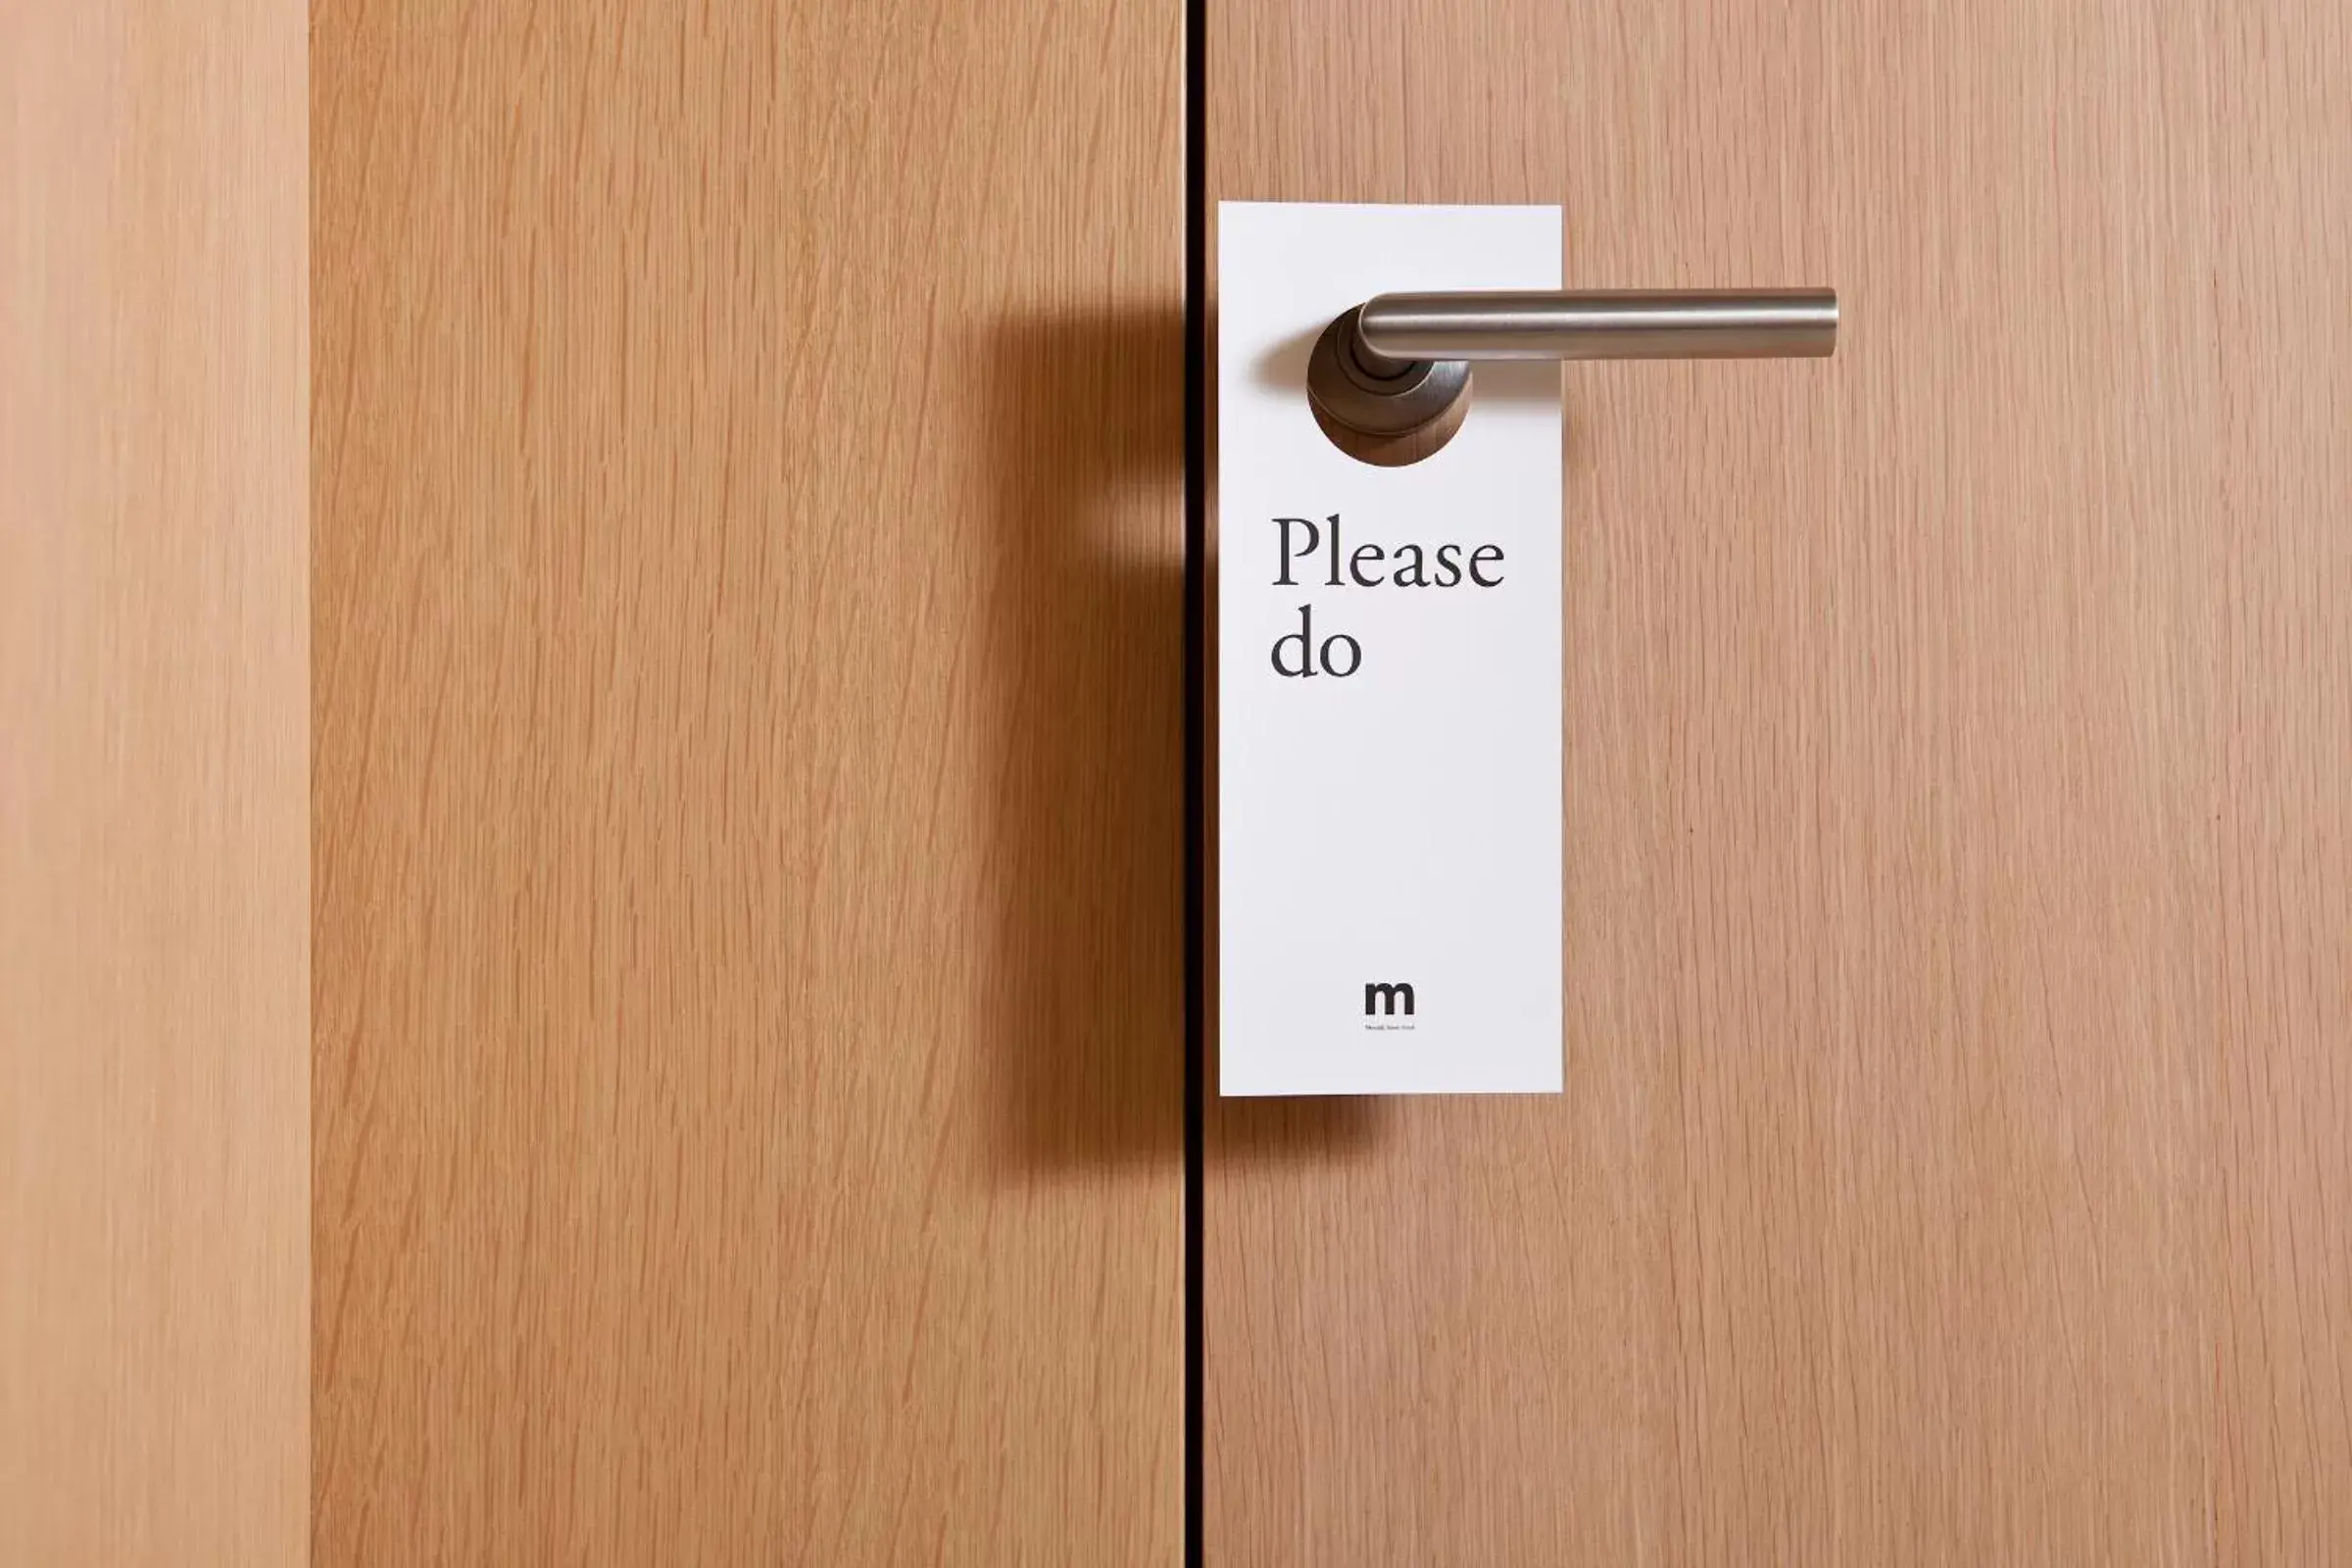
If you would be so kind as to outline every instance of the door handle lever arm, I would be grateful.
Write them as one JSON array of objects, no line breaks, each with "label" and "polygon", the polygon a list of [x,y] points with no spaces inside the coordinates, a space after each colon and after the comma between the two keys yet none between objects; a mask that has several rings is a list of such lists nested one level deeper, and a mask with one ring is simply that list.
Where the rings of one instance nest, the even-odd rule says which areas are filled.
[{"label": "door handle lever arm", "polygon": [[1384,294],[1340,316],[1324,330],[1309,360],[1308,391],[1317,413],[1350,430],[1377,437],[1410,435],[1446,417],[1467,393],[1473,361],[1824,357],[1834,353],[1839,309],[1833,289],[1726,291],[1609,291]]}]

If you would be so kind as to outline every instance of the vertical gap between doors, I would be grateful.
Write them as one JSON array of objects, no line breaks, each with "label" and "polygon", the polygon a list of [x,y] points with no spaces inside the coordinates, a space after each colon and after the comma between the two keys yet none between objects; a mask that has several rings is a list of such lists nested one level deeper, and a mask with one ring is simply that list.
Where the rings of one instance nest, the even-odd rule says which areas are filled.
[{"label": "vertical gap between doors", "polygon": [[1185,1374],[1184,1559],[1188,1568],[1203,1564],[1203,1339],[1202,1218],[1205,1096],[1204,894],[1206,317],[1205,306],[1205,66],[1206,0],[1186,0],[1184,53],[1184,142],[1186,248],[1184,395],[1185,483],[1185,862],[1184,1357]]}]

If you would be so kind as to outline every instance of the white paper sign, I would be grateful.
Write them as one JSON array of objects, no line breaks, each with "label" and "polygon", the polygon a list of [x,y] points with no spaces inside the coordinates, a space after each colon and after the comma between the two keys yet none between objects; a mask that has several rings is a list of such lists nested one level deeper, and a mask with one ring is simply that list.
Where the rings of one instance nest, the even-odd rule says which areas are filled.
[{"label": "white paper sign", "polygon": [[1303,383],[1312,342],[1334,316],[1383,291],[1559,288],[1561,222],[1558,208],[1400,207],[1224,203],[1219,208],[1217,577],[1220,1088],[1225,1096],[1550,1092],[1561,1090],[1561,415],[1556,365],[1480,364],[1467,421],[1436,456],[1399,467],[1371,466],[1338,451],[1313,420]]}]

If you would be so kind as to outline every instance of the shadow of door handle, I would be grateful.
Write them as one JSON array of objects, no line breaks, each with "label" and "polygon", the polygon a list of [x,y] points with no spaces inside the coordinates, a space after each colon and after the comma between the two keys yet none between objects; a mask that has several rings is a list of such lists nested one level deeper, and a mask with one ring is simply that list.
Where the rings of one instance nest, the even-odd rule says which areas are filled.
[{"label": "shadow of door handle", "polygon": [[1469,392],[1471,361],[1825,357],[1834,353],[1839,308],[1833,289],[1728,291],[1614,291],[1384,294],[1345,313],[1326,326],[1309,357],[1308,394],[1318,413],[1348,429],[1378,438],[1410,435],[1443,420]]}]

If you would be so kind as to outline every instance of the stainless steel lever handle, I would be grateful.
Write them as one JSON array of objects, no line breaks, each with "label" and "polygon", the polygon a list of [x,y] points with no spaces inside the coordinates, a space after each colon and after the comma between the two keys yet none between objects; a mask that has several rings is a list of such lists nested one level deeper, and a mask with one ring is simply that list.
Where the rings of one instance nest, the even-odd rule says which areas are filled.
[{"label": "stainless steel lever handle", "polygon": [[1386,294],[1366,302],[1357,312],[1358,356],[1367,368],[1387,368],[1392,375],[1409,362],[1429,360],[1538,360],[1823,357],[1834,351],[1838,312],[1834,290]]},{"label": "stainless steel lever handle", "polygon": [[1470,361],[1819,357],[1834,353],[1838,318],[1837,295],[1830,289],[1734,291],[1594,291],[1552,293],[1382,294],[1340,316],[1324,330],[1310,357],[1307,391],[1318,414],[1355,433],[1375,437],[1410,436],[1442,421],[1457,409],[1470,388]]}]

